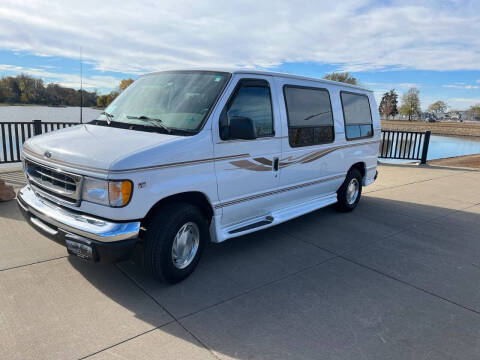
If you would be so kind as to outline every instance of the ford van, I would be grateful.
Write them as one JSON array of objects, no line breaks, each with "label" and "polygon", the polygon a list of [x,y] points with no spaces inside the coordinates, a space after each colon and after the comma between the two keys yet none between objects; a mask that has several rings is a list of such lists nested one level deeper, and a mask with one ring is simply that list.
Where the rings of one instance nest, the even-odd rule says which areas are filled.
[{"label": "ford van", "polygon": [[25,142],[22,152],[24,169],[28,184],[17,193],[18,204],[27,221],[40,232],[65,245],[69,254],[93,261],[113,262],[128,258],[135,249],[141,249],[145,269],[155,278],[174,283],[181,281],[195,270],[207,241],[219,242],[273,226],[332,204],[341,212],[352,211],[359,202],[363,188],[376,180],[380,130],[379,116],[373,93],[359,86],[292,75],[250,70],[222,71],[200,71],[186,70],[159,72],[141,76],[112,102],[98,118],[88,123],[34,137]]}]

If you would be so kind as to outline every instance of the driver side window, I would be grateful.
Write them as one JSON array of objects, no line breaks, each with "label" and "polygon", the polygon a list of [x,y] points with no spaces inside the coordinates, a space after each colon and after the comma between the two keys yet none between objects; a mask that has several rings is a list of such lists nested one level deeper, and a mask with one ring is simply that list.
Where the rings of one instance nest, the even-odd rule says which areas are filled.
[{"label": "driver side window", "polygon": [[268,82],[264,80],[251,79],[253,80],[241,80],[238,85],[233,97],[229,102],[227,109],[227,115],[228,119],[235,117],[246,117],[252,120],[256,130],[257,137],[264,137],[274,135],[273,126],[273,118],[271,97],[270,88]]}]

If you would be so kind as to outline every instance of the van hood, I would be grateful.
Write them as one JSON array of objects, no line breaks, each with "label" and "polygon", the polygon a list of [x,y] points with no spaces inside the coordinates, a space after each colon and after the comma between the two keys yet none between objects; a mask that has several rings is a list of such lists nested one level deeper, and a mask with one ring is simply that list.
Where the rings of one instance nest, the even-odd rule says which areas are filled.
[{"label": "van hood", "polygon": [[93,169],[110,170],[120,161],[126,166],[125,159],[144,150],[174,142],[184,140],[186,137],[151,132],[147,132],[96,125],[85,124],[71,127],[50,133],[30,138],[24,145],[27,154],[32,153],[46,161],[58,162],[70,164],[74,167]]}]

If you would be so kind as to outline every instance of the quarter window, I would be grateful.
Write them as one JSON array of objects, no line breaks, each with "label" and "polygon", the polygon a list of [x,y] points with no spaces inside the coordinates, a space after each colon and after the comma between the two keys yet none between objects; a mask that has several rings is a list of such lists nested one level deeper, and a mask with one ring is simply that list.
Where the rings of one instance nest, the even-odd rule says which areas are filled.
[{"label": "quarter window", "polygon": [[345,124],[345,133],[347,140],[371,137],[373,136],[373,130],[372,119],[368,97],[365,95],[347,92],[341,92],[341,99]]},{"label": "quarter window", "polygon": [[302,87],[290,85],[284,86],[284,94],[287,110],[289,133],[289,142],[291,147],[297,147],[314,145],[332,142],[334,139],[334,127],[330,97],[328,91],[324,89]]},{"label": "quarter window", "polygon": [[271,136],[274,134],[273,129],[273,121],[271,97],[270,92],[270,88],[267,81],[263,80],[242,80],[239,85],[235,94],[228,107],[227,114],[228,118],[237,116],[240,117],[247,117],[253,120],[256,129],[257,137]]}]

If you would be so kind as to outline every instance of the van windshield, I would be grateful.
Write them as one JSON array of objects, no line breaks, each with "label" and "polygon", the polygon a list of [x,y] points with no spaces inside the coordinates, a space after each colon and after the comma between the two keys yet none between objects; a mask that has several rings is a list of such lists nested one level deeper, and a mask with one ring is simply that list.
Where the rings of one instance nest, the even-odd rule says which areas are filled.
[{"label": "van windshield", "polygon": [[97,119],[109,122],[118,122],[127,124],[158,127],[167,131],[180,130],[190,132],[196,132],[201,128],[206,117],[219,96],[229,78],[229,74],[221,72],[195,71],[175,71],[173,72],[163,72],[146,75],[138,79],[113,101]]}]

